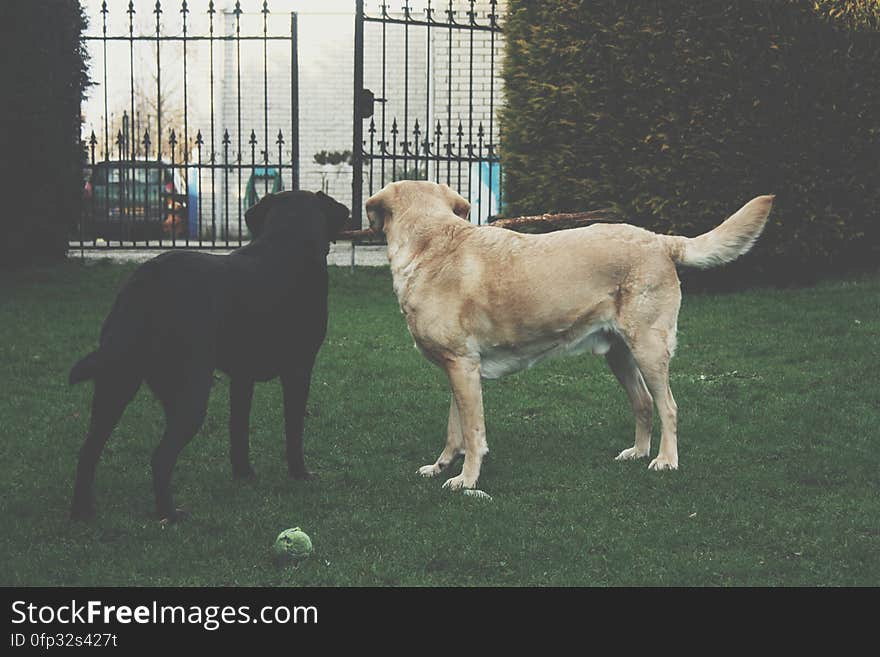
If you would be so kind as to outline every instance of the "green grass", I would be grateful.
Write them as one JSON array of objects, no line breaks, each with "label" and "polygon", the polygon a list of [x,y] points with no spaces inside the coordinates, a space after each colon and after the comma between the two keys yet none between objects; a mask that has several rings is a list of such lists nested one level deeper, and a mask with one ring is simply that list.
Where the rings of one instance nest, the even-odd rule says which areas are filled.
[{"label": "green grass", "polygon": [[[671,383],[680,408],[680,471],[648,472],[647,461],[616,463],[612,457],[633,441],[633,422],[626,398],[601,359],[586,357],[544,363],[531,371],[485,385],[489,448],[479,487],[495,497],[490,503],[441,490],[442,479],[424,480],[414,474],[418,466],[432,462],[443,445],[448,398],[445,377],[414,350],[396,303],[387,269],[331,272],[331,328],[314,373],[306,438],[306,459],[320,477],[312,482],[290,481],[283,460],[281,396],[277,381],[257,386],[252,417],[252,459],[259,478],[250,484],[232,481],[227,454],[227,380],[218,376],[206,424],[178,461],[174,479],[175,498],[192,512],[184,522],[163,530],[154,518],[148,461],[164,424],[160,409],[145,387],[129,407],[100,461],[97,480],[98,519],[91,524],[72,523],[67,515],[76,455],[85,434],[91,386],[67,386],[69,365],[95,347],[101,322],[130,266],[69,264],[5,275],[0,285],[0,464],[2,531],[0,538],[0,585],[880,585],[880,374],[880,278],[873,276],[797,290],[761,290],[727,295],[685,295]],[[274,566],[269,551],[277,532],[297,524],[310,533],[316,556],[298,569]]]}]

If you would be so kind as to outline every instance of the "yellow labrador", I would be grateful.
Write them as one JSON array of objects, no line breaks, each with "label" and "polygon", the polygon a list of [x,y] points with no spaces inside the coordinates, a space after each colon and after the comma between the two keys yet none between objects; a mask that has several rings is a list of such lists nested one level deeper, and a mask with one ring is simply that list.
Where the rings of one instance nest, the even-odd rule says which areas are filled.
[{"label": "yellow labrador", "polygon": [[676,347],[677,319],[681,297],[676,265],[707,268],[734,260],[749,250],[766,224],[774,196],[755,197],[714,230],[695,238],[660,235],[626,224],[602,224],[538,235],[520,234],[500,228],[474,226],[466,220],[470,204],[447,186],[421,181],[401,181],[390,184],[366,201],[366,208],[372,230],[386,233],[394,289],[417,347],[429,360],[445,369],[452,391],[445,448],[435,462],[418,469],[423,477],[439,474],[461,453],[465,455],[462,473],[444,482],[450,489],[475,488],[487,448],[480,378],[494,379],[529,367],[546,357],[591,351],[604,357],[629,396],[636,419],[635,445],[619,453],[618,460],[637,459],[649,455],[654,403],[658,410],[662,427],[659,453],[649,466],[651,470],[677,469],[677,408],[668,383],[669,364]]}]

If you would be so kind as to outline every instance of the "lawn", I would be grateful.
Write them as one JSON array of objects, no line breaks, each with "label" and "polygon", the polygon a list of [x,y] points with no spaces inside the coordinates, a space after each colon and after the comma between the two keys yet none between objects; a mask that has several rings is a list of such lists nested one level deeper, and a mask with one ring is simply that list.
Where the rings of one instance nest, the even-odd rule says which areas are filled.
[{"label": "lawn", "polygon": [[[173,484],[177,500],[192,513],[184,522],[163,529],[154,518],[149,463],[164,423],[159,407],[144,387],[127,411],[99,463],[96,487],[98,518],[89,525],[67,519],[76,455],[86,432],[91,385],[67,386],[67,370],[75,360],[95,347],[101,322],[130,266],[74,263],[4,275],[0,285],[0,471],[3,532],[0,538],[0,585],[19,585],[880,585],[880,275],[829,282],[811,288],[685,295],[671,383],[679,405],[679,471],[650,473],[646,461],[618,463],[612,457],[633,442],[633,421],[626,398],[601,358],[585,357],[544,363],[532,370],[485,385],[489,454],[479,485],[494,498],[489,502],[441,490],[442,479],[424,480],[415,469],[434,460],[444,442],[448,394],[444,376],[415,352],[394,298],[388,269],[332,270],[330,331],[314,373],[306,429],[306,459],[319,478],[308,483],[288,480],[283,455],[281,396],[278,382],[257,385],[252,416],[252,460],[259,477],[253,482],[232,481],[227,453],[228,381],[218,374],[206,424],[177,462]],[[298,569],[274,565],[269,550],[279,530],[297,525],[308,531],[316,546],[315,556]]]}]

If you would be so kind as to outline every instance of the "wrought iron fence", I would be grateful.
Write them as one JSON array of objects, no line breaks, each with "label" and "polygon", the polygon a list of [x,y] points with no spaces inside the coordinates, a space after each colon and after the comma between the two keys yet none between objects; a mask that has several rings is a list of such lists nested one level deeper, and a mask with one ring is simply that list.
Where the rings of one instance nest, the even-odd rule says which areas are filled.
[{"label": "wrought iron fence", "polygon": [[[235,248],[249,239],[243,217],[248,206],[264,193],[300,187],[298,14],[270,12],[268,1],[218,2],[103,1],[85,38],[91,54],[92,76],[99,83],[89,116],[96,124],[86,136],[85,211],[71,235],[71,247],[86,249]],[[481,223],[500,211],[503,177],[497,152],[501,138],[495,114],[501,104],[500,61],[503,35],[498,0],[405,0],[401,9],[353,1],[354,32],[353,96],[344,95],[339,104],[353,107],[351,168],[353,224],[361,226],[363,199],[394,179],[417,178],[447,183],[471,201],[473,220]],[[353,60],[346,58],[325,84],[340,84]],[[345,35],[337,46],[348,48]]]},{"label": "wrought iron fence", "polygon": [[[137,8],[133,0],[126,4],[102,2],[99,15],[90,19],[101,31],[85,35],[101,87],[103,105],[100,126],[87,137],[88,165],[85,175],[85,210],[71,237],[71,248],[233,248],[249,239],[243,219],[245,209],[266,192],[299,188],[297,14],[272,14],[266,1],[247,14],[238,1],[227,11],[220,11],[211,0],[202,16],[194,17],[186,0],[173,7],[159,2]],[[270,118],[270,78],[286,82],[272,85],[273,111]],[[147,30],[141,14],[154,15]],[[170,90],[169,75],[175,78],[176,89]],[[143,80],[144,69],[152,79]],[[245,76],[247,91],[241,88]]]}]

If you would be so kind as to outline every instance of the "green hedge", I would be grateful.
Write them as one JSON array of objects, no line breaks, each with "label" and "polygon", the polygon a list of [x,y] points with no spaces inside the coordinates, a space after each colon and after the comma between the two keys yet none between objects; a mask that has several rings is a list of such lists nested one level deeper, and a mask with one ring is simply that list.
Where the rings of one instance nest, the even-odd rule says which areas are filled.
[{"label": "green hedge", "polygon": [[0,268],[10,268],[37,261],[56,260],[65,257],[69,232],[79,216],[82,199],[84,152],[80,137],[80,105],[88,79],[81,39],[85,19],[78,0],[3,0],[0,4],[0,22],[4,27],[4,57],[1,64],[3,101],[0,105],[0,123],[4,138],[3,163],[0,167],[2,208],[0,215]]},{"label": "green hedge", "polygon": [[880,262],[880,2],[872,1],[808,0],[594,1],[560,0],[544,3],[510,0],[506,31],[505,83],[507,100],[502,119],[507,216],[615,207],[626,221],[660,232],[694,236],[711,228],[757,194],[776,193],[777,200],[770,224],[752,255],[722,270],[726,280],[805,281],[823,273]]}]

